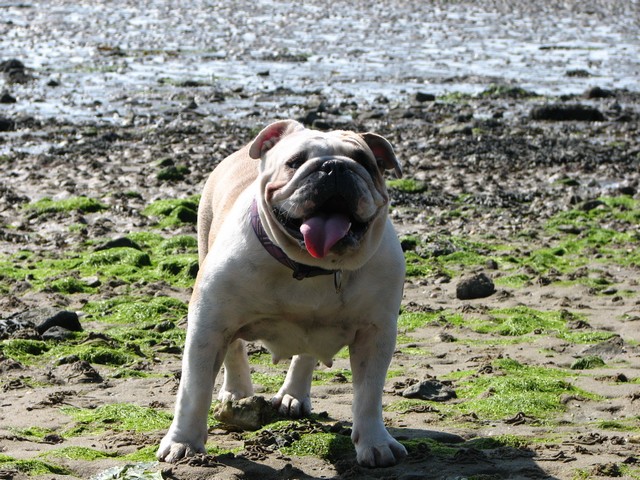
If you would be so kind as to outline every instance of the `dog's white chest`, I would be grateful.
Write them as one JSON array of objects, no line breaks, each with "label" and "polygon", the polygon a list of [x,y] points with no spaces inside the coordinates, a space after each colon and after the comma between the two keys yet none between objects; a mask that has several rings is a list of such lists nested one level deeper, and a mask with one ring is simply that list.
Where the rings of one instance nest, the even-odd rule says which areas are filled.
[{"label": "dog's white chest", "polygon": [[319,359],[325,364],[330,365],[335,354],[344,346],[349,344],[353,341],[358,324],[343,316],[333,315],[319,316],[313,313],[308,313],[304,315],[293,315],[288,312],[275,316],[266,316],[245,324],[236,334],[236,338],[252,341],[259,340],[269,349],[273,356],[275,361],[302,354],[312,355]]}]

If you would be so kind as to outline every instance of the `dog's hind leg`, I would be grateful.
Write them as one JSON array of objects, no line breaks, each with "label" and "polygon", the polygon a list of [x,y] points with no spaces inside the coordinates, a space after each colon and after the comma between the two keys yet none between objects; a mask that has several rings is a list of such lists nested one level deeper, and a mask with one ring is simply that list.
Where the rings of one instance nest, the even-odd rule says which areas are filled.
[{"label": "dog's hind leg", "polygon": [[284,382],[278,393],[272,399],[272,403],[278,410],[280,414],[295,418],[299,418],[310,414],[311,410],[310,391],[313,372],[316,365],[316,361],[315,357],[307,355],[298,355],[293,357]]},{"label": "dog's hind leg", "polygon": [[248,361],[245,342],[238,338],[229,345],[224,361],[224,381],[221,389],[218,394],[218,399],[221,401],[236,400],[247,397],[252,396],[254,391],[251,381],[250,368]]}]

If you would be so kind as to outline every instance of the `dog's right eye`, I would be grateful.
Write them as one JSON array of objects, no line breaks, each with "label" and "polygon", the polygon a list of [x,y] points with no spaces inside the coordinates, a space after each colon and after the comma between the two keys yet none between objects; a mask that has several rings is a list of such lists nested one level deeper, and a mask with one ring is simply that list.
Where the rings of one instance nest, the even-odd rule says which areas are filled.
[{"label": "dog's right eye", "polygon": [[307,155],[303,152],[300,152],[289,159],[286,163],[287,166],[293,169],[297,169],[305,163],[307,159]]}]

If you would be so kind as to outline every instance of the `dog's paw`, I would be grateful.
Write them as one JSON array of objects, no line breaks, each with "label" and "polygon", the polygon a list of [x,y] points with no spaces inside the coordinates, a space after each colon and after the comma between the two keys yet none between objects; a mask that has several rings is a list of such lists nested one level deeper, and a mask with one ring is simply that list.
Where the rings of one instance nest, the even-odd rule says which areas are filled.
[{"label": "dog's paw", "polygon": [[361,466],[373,468],[378,467],[387,467],[395,465],[408,455],[404,446],[398,442],[390,435],[385,430],[386,438],[382,439],[373,438],[373,442],[362,438],[354,440],[357,457],[357,461]]},{"label": "dog's paw", "polygon": [[175,463],[183,458],[193,456],[198,453],[205,453],[205,449],[204,446],[194,446],[189,443],[167,441],[163,440],[157,452],[156,456],[158,460],[170,463]]},{"label": "dog's paw", "polygon": [[292,418],[301,418],[307,416],[311,413],[311,402],[309,396],[305,397],[301,400],[289,394],[278,394],[271,399],[272,404],[277,410],[280,415],[286,416]]},{"label": "dog's paw", "polygon": [[219,392],[217,397],[219,401],[224,403],[230,401],[235,401],[252,396],[253,394],[253,390],[247,390],[235,389],[229,390],[222,388]]}]

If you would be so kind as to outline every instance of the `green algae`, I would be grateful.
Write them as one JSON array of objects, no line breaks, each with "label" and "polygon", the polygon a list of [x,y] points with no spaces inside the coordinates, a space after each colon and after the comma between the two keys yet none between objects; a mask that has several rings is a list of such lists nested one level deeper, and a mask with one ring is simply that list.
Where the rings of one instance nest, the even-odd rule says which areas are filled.
[{"label": "green algae", "polygon": [[290,446],[283,447],[279,450],[285,455],[306,456],[313,456],[333,462],[353,452],[354,448],[351,439],[347,436],[335,433],[320,432],[318,433],[310,433],[302,434],[299,440],[294,441]]},{"label": "green algae", "polygon": [[313,376],[312,385],[315,386],[321,385],[325,385],[338,382],[352,382],[352,374],[351,370],[345,369],[336,369],[334,370],[318,370],[314,371]]},{"label": "green algae", "polygon": [[405,252],[406,276],[411,277],[418,277],[439,275],[454,276],[458,271],[462,271],[465,267],[485,265],[490,260],[494,259],[493,254],[503,247],[492,245],[483,241],[478,241],[456,236],[444,236],[435,234],[419,239],[412,237],[405,244]]},{"label": "green algae", "polygon": [[118,265],[139,268],[151,266],[151,259],[149,255],[134,248],[128,247],[121,247],[89,253],[87,257],[84,261],[86,265],[95,269],[101,267]]},{"label": "green algae", "polygon": [[603,359],[598,356],[591,355],[589,356],[581,357],[573,362],[570,367],[573,370],[582,370],[598,368],[602,367],[606,365]]},{"label": "green algae", "polygon": [[252,383],[261,385],[266,393],[276,393],[284,382],[285,376],[284,374],[274,374],[259,372],[255,372],[251,374]]},{"label": "green algae", "polygon": [[176,320],[185,316],[187,312],[187,306],[183,301],[170,297],[153,297],[119,296],[105,300],[89,302],[83,307],[83,311],[98,321],[111,324],[134,324],[139,326],[150,323],[158,324],[163,320]]},{"label": "green algae", "polygon": [[106,431],[114,431],[118,432],[131,431],[141,433],[167,429],[172,421],[172,415],[149,407],[143,407],[131,404],[121,403],[101,406],[94,409],[89,409],[74,407],[62,407],[62,411],[77,423],[63,433],[67,436],[102,433]]},{"label": "green algae", "polygon": [[34,426],[22,429],[16,429],[11,431],[19,436],[24,437],[30,440],[42,441],[44,437],[55,432],[49,428]]},{"label": "green algae", "polygon": [[115,452],[106,452],[87,447],[73,446],[64,447],[55,449],[43,453],[38,456],[49,459],[50,458],[58,458],[70,460],[83,460],[92,461],[101,459],[117,457],[119,455]]},{"label": "green algae", "polygon": [[453,383],[458,400],[454,403],[408,399],[404,399],[388,404],[384,410],[405,413],[413,411],[417,408],[431,407],[436,412],[440,421],[449,420],[459,427],[465,415],[473,414],[483,421],[505,420],[521,413],[534,418],[536,422],[545,424],[551,421],[555,415],[566,410],[566,406],[562,401],[563,396],[572,395],[595,400],[601,400],[598,396],[573,386],[567,379],[577,375],[570,370],[524,365],[512,359],[502,359],[492,362],[492,373],[482,374],[469,371],[460,372],[447,376]]},{"label": "green algae", "polygon": [[624,266],[640,266],[640,237],[637,231],[637,226],[640,222],[640,202],[627,195],[617,197],[600,197],[590,205],[558,213],[547,222],[546,229],[551,232],[562,235],[563,239],[557,246],[578,257],[585,256],[596,258],[599,263],[612,263]]},{"label": "green algae", "polygon": [[[497,285],[513,288],[520,288],[529,284],[537,276],[553,274],[569,275],[587,267],[592,263],[609,264],[634,267],[640,266],[640,235],[636,228],[640,220],[640,202],[630,197],[602,197],[596,201],[596,208],[578,208],[556,214],[545,223],[545,230],[550,236],[545,247],[529,250],[526,235],[520,235],[521,240],[511,238],[507,244],[490,237],[481,240],[437,234],[419,238],[412,236],[403,239],[407,277],[425,277],[443,275],[452,277],[472,266],[482,266],[494,261],[501,273],[496,280]],[[602,289],[590,276],[581,275],[568,282],[585,284]],[[561,280],[556,278],[550,278],[554,283]],[[450,216],[456,212],[447,212]]]},{"label": "green algae", "polygon": [[184,342],[185,332],[180,329],[171,329],[161,332],[130,327],[121,327],[108,330],[109,335],[92,339],[87,333],[76,333],[64,342],[21,339],[9,339],[0,343],[0,352],[7,357],[28,365],[44,362],[52,361],[58,365],[82,360],[86,362],[116,367],[132,364],[137,361],[154,355],[154,348],[160,345],[174,345],[179,349]]},{"label": "green algae", "polygon": [[10,340],[5,340],[0,343],[0,352],[5,356],[19,362],[27,364],[33,361],[33,357],[38,357],[49,351],[51,347],[49,343],[40,340],[18,339],[8,339]]},{"label": "green algae", "polygon": [[461,381],[456,388],[456,392],[463,401],[455,407],[464,413],[474,413],[482,418],[493,419],[503,419],[521,413],[535,418],[541,421],[550,418],[553,414],[566,410],[561,400],[562,395],[579,395],[589,399],[597,397],[570,384],[566,379],[569,375],[567,371],[544,367],[523,365],[513,359],[504,359],[493,362],[493,367],[501,374],[497,375],[485,375]]},{"label": "green algae", "polygon": [[46,197],[34,202],[25,205],[25,209],[33,211],[38,215],[47,213],[66,212],[76,211],[88,213],[97,212],[108,209],[108,206],[94,199],[88,197],[80,196],[61,200],[56,200]]},{"label": "green algae", "polygon": [[55,474],[56,475],[72,475],[71,471],[63,467],[51,463],[33,459],[29,460],[20,460],[0,453],[0,469],[7,470],[15,470],[28,476],[47,475]]},{"label": "green algae", "polygon": [[198,204],[200,199],[200,195],[195,195],[186,199],[168,199],[158,200],[152,203],[145,208],[142,213],[147,216],[157,220],[156,226],[160,228],[174,227],[186,224],[195,224],[197,221],[197,216]]},{"label": "green algae", "polygon": [[387,180],[386,184],[389,189],[396,190],[407,193],[420,193],[425,192],[428,188],[428,184],[416,180],[411,178],[406,178],[404,179],[393,179]]},{"label": "green algae", "polygon": [[[36,253],[24,251],[8,256],[0,256],[0,290],[10,291],[12,283],[23,282],[29,288],[39,291],[52,291],[67,294],[99,292],[103,283],[116,280],[128,285],[137,282],[145,283],[163,281],[178,287],[191,287],[198,271],[197,241],[194,236],[183,235],[169,239],[142,233],[144,234],[131,234],[128,238],[143,248],[121,247],[95,251],[88,250],[85,245],[78,245],[73,249],[57,252],[42,252]],[[86,278],[97,278],[98,282],[88,282]]]}]

